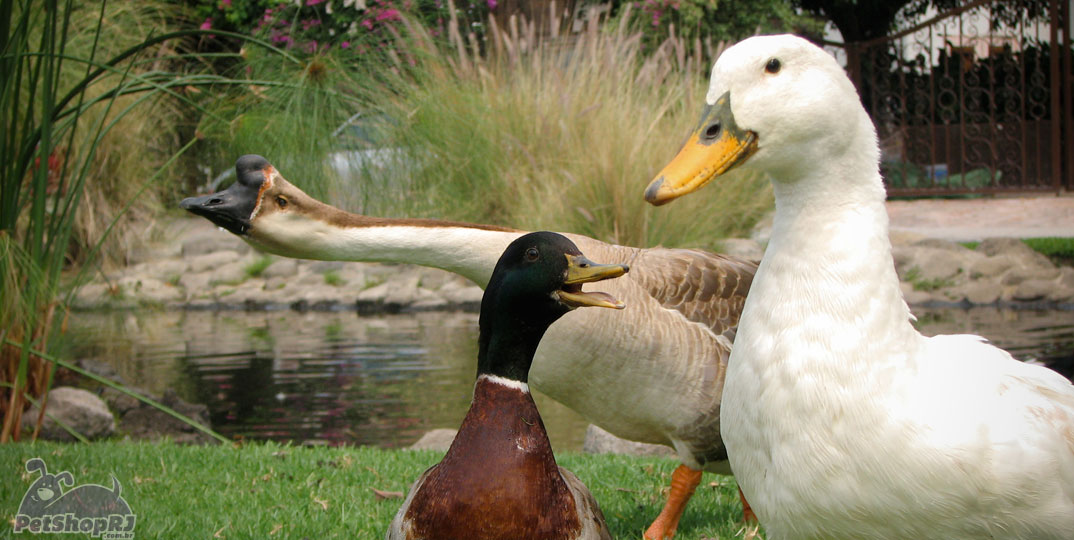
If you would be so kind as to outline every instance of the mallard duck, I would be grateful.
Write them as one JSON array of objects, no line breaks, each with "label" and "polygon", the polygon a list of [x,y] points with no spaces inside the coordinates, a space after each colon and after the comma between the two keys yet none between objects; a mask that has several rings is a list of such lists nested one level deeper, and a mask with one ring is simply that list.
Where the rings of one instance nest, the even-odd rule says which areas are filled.
[{"label": "mallard duck", "polygon": [[[645,535],[652,539],[672,537],[689,498],[701,479],[701,469],[726,475],[730,473],[719,431],[722,381],[739,313],[757,265],[751,261],[696,250],[655,248],[645,249],[610,244],[580,235],[565,234],[586,253],[602,261],[631,264],[631,274],[608,283],[609,291],[632,307],[612,318],[600,310],[574,310],[552,325],[537,352],[529,377],[534,387],[617,436],[636,441],[673,446],[683,464],[673,472],[668,502]],[[351,214],[315,200],[290,183],[263,157],[248,154],[236,162],[237,182],[222,192],[184,200],[180,206],[223,227],[259,249],[288,257],[328,260],[403,262],[440,268],[457,273],[485,287],[500,254],[509,243],[526,233],[517,229],[426,219],[391,219]]]},{"label": "mallard duck", "polygon": [[695,190],[736,166],[769,174],[775,190],[776,208],[771,237],[744,308],[726,376],[721,425],[734,474],[771,539],[1074,539],[1074,385],[1052,370],[1020,361],[973,335],[921,336],[911,324],[913,318],[901,294],[891,252],[876,132],[850,80],[832,57],[802,38],[784,35],[749,38],[726,50],[714,65],[703,119],[676,158],[651,182],[644,196],[656,205]]},{"label": "mallard duck", "polygon": [[528,388],[528,374],[537,348],[550,324],[574,308],[591,306],[621,309],[626,305],[605,293],[582,292],[582,284],[621,276],[629,270],[628,266],[596,264],[586,259],[571,241],[557,233],[537,232],[524,235],[509,244],[495,267],[481,302],[477,378],[471,407],[443,460],[423,473],[414,484],[387,532],[387,540],[450,539],[464,540],[565,539],[611,539],[603,515],[589,491],[575,475],[557,465],[541,419]]}]

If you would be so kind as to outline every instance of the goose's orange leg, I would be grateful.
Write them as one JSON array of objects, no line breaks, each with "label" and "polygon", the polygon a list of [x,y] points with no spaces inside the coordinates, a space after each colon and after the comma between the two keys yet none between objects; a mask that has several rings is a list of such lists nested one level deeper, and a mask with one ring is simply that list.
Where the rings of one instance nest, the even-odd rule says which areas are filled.
[{"label": "goose's orange leg", "polygon": [[743,510],[743,521],[747,524],[755,524],[759,522],[756,516],[745,497],[745,496],[740,487],[738,489]]},{"label": "goose's orange leg", "polygon": [[686,505],[701,481],[702,471],[692,469],[684,465],[679,465],[672,475],[671,487],[667,502],[661,512],[644,534],[644,538],[648,540],[664,540],[673,537]]}]

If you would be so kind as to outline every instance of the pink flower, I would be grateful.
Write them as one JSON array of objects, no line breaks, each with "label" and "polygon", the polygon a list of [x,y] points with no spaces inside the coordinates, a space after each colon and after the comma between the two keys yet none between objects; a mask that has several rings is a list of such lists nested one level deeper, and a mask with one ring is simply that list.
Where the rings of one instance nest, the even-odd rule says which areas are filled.
[{"label": "pink flower", "polygon": [[493,10],[496,8],[498,4],[497,0],[487,0],[488,9]]},{"label": "pink flower", "polygon": [[307,6],[311,6],[319,4],[325,1],[326,0],[307,0],[306,4]]},{"label": "pink flower", "polygon": [[371,20],[367,19],[361,22],[362,25],[371,30],[373,28],[373,24]]},{"label": "pink flower", "polygon": [[206,18],[204,22],[198,27],[202,30],[208,30],[212,28],[211,18]]},{"label": "pink flower", "polygon": [[349,41],[343,41],[341,44],[341,48],[345,49],[349,48],[350,44]]},{"label": "pink flower", "polygon": [[219,9],[223,10],[224,8],[228,8],[232,6],[232,0],[221,0],[219,5]]},{"label": "pink flower", "polygon": [[400,20],[400,15],[398,11],[394,9],[387,9],[379,13],[376,17],[376,21],[393,20]]}]

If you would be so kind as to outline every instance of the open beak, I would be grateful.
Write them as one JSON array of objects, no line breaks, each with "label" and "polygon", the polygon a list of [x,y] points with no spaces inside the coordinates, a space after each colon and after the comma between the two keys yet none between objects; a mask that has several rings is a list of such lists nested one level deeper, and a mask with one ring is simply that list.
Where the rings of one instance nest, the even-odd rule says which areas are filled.
[{"label": "open beak", "polygon": [[725,93],[715,104],[707,105],[703,111],[701,121],[678,154],[657,176],[649,185],[645,192],[646,201],[654,205],[662,205],[678,197],[692,192],[700,188],[716,177],[729,171],[745,161],[758,150],[757,133],[740,129],[735,122],[731,109],[729,93]]},{"label": "open beak", "polygon": [[621,276],[629,271],[629,266],[620,264],[599,264],[591,261],[582,255],[571,255],[566,255],[568,262],[567,277],[562,288],[558,292],[560,301],[572,308],[588,306],[621,309],[625,308],[625,304],[607,293],[599,292],[583,292],[581,287],[583,283],[599,281]]}]

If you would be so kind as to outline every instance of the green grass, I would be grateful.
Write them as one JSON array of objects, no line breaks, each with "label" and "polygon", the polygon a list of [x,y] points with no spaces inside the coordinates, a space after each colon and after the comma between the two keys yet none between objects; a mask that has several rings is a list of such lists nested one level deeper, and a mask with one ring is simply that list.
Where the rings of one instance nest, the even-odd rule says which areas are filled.
[{"label": "green grass", "polygon": [[1074,265],[1074,238],[1048,237],[1042,237],[1038,238],[1028,238],[1021,240],[1034,250],[1047,256],[1057,263],[1067,265]]},{"label": "green grass", "polygon": [[[1074,264],[1074,238],[1066,237],[1039,237],[1035,238],[1025,238],[1021,240],[1032,249],[1047,256],[1057,264],[1070,266]],[[968,241],[959,243],[969,249],[976,249],[980,243],[976,241]]]},{"label": "green grass", "polygon": [[340,275],[337,271],[331,270],[324,273],[323,277],[325,284],[336,287],[343,286],[346,282]]},{"label": "green grass", "polygon": [[[402,499],[378,499],[373,490],[404,492],[418,475],[441,458],[442,453],[427,451],[394,451],[366,447],[344,448],[293,447],[270,443],[233,447],[113,442],[86,444],[40,443],[0,445],[0,462],[5,480],[0,483],[0,505],[11,518],[37,473],[27,474],[21,466],[30,458],[42,457],[49,472],[71,471],[76,485],[91,483],[111,486],[110,474],[122,484],[122,495],[137,516],[136,538],[352,538],[371,539],[382,538]],[[638,538],[661,508],[676,462],[668,459],[607,455],[564,454],[558,457],[560,464],[574,471],[589,487],[600,504],[614,538]],[[706,474],[680,523],[677,540],[735,538],[741,511],[733,478]],[[19,538],[37,538],[24,532]]]},{"label": "green grass", "polygon": [[269,255],[264,255],[244,266],[243,270],[246,275],[251,278],[260,277],[264,272],[275,260]]}]

